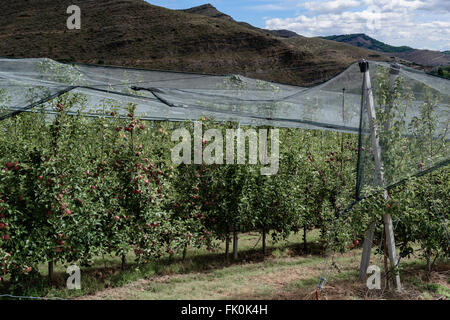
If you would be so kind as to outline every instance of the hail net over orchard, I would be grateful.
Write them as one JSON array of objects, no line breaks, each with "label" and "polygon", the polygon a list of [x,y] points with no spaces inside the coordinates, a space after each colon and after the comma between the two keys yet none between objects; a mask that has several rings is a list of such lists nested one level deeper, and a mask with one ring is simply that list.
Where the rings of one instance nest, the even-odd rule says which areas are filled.
[{"label": "hail net over orchard", "polygon": [[[206,117],[219,121],[234,121],[244,125],[329,130],[358,134],[360,142],[358,167],[357,198],[377,180],[367,107],[362,102],[362,73],[356,63],[334,78],[318,86],[307,88],[257,80],[238,75],[211,75],[76,64],[72,65],[60,63],[47,59],[0,59],[0,120],[22,112],[33,112],[38,108],[51,114],[50,102],[63,93],[83,95],[82,103],[72,113],[95,117],[104,116],[105,104],[117,106],[119,112],[126,116],[126,105],[136,105],[136,115],[145,120],[186,121]],[[378,139],[380,144],[385,187],[392,186],[412,176],[434,170],[449,163],[448,127],[449,123],[450,81],[432,76],[416,70],[402,66],[399,74],[394,81],[390,75],[390,66],[384,63],[370,62],[371,80],[377,116]]]}]

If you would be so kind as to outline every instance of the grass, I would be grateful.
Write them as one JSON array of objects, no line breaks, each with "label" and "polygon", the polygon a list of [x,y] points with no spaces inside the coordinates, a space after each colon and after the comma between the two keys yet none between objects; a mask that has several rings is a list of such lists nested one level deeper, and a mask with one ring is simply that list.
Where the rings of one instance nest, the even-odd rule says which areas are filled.
[{"label": "grass", "polygon": [[[131,254],[126,257],[129,262],[125,271],[120,271],[120,258],[109,256],[95,258],[91,267],[82,268],[82,290],[65,290],[65,265],[55,265],[55,280],[51,287],[45,286],[32,294],[42,296],[81,299],[136,299],[140,300],[173,299],[309,299],[315,298],[315,288],[322,273],[324,258],[317,243],[319,238],[319,232],[314,230],[308,233],[309,250],[304,253],[300,234],[293,234],[285,241],[274,243],[268,240],[266,257],[262,257],[260,237],[258,233],[241,234],[239,238],[239,258],[226,264],[223,243],[217,253],[210,253],[205,250],[190,248],[184,261],[178,256],[170,260],[166,259],[139,267],[132,262],[134,258]],[[444,263],[439,264],[436,271],[428,279],[425,273],[425,263],[415,258],[407,259],[402,262],[402,276],[405,292],[399,295],[387,290],[369,290],[357,280],[361,249],[356,249],[346,253],[333,256],[334,266],[329,265],[330,272],[322,294],[322,299],[434,299],[440,297],[450,298],[449,265]],[[382,266],[382,258],[373,255],[371,262]],[[46,276],[46,266],[41,265],[41,273]]]}]

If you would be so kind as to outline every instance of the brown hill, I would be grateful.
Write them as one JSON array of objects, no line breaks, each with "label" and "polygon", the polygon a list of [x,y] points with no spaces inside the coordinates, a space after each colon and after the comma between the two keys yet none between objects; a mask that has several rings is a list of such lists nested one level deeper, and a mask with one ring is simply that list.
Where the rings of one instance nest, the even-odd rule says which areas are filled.
[{"label": "brown hill", "polygon": [[414,49],[410,47],[404,46],[398,47],[392,46],[372,38],[364,34],[350,34],[346,35],[337,35],[324,37],[324,39],[350,44],[360,48],[364,48],[385,53],[391,56],[394,56],[422,66],[433,66],[450,65],[450,55],[438,51]]},{"label": "brown hill", "polygon": [[392,55],[421,65],[428,66],[446,66],[450,65],[450,55],[446,54],[443,52],[428,50],[424,50],[414,49],[410,51],[392,53]]},{"label": "brown hill", "polygon": [[200,6],[194,7],[188,9],[180,10],[187,13],[203,15],[203,16],[207,16],[213,18],[217,18],[226,20],[230,21],[234,21],[232,17],[223,13],[219,11],[213,6],[210,4],[205,4]]},{"label": "brown hill", "polygon": [[223,19],[235,22],[247,28],[254,30],[260,31],[264,33],[269,33],[275,36],[286,38],[294,37],[299,35],[292,31],[286,30],[270,30],[258,28],[251,25],[245,22],[239,22],[235,21],[232,17],[219,11],[212,5],[210,3],[182,10],[181,11],[188,13],[201,15],[213,18]]},{"label": "brown hill", "polygon": [[[60,60],[151,68],[213,73],[238,73],[263,79],[300,85],[308,85],[319,82],[336,74],[353,62],[363,57],[370,58],[387,59],[382,56],[374,57],[373,52],[363,49],[356,49],[352,46],[315,38],[294,37],[287,39],[275,36],[269,32],[249,28],[228,19],[210,17],[158,7],[141,0],[14,0],[16,1],[0,1],[0,56],[27,57],[47,57]],[[68,30],[66,26],[66,8],[73,4],[78,5],[82,12],[82,30]]]}]

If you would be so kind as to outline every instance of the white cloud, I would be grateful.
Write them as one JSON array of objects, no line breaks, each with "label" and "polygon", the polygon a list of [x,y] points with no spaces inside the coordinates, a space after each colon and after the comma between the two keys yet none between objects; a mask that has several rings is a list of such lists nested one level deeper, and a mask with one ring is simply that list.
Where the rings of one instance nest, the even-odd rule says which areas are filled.
[{"label": "white cloud", "polygon": [[364,0],[361,1],[362,5],[375,5],[379,7],[384,11],[407,10],[422,10],[435,12],[440,13],[450,13],[450,1],[446,0]]},{"label": "white cloud", "polygon": [[249,6],[248,9],[260,11],[279,11],[285,10],[289,9],[286,6],[278,4],[263,4],[261,5]]},{"label": "white cloud", "polygon": [[437,50],[449,50],[450,36],[450,0],[430,0],[333,0],[335,1],[305,2],[301,5],[308,10],[304,13],[292,18],[278,18],[266,20],[266,29],[288,29],[305,36],[322,36],[338,34],[365,33],[379,40],[392,45],[406,45],[417,48],[425,48]]},{"label": "white cloud", "polygon": [[333,0],[335,1],[323,2],[317,2],[319,1],[312,2],[308,2],[298,5],[305,8],[310,11],[325,13],[337,13],[347,9],[359,7],[361,3],[356,0]]}]

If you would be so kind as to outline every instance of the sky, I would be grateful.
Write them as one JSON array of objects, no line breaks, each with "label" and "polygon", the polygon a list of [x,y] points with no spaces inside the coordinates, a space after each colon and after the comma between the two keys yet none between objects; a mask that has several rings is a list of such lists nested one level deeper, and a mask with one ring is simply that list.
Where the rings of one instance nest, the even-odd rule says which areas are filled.
[{"label": "sky", "polygon": [[365,33],[376,39],[395,46],[405,45],[420,49],[442,50],[450,50],[450,0],[246,0],[148,0],[149,3],[172,9],[184,9],[204,4],[209,2],[220,11],[229,15],[238,21],[245,21],[257,27],[271,29],[288,29],[307,37],[355,33]]}]

